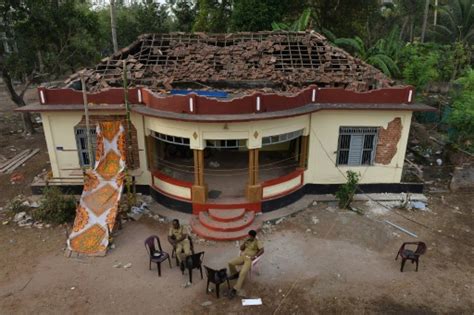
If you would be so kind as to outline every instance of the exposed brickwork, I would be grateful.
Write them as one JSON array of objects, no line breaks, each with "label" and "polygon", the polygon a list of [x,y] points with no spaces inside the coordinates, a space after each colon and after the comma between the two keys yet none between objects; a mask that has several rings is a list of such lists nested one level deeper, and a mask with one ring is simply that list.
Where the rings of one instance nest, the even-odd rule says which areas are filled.
[{"label": "exposed brickwork", "polygon": [[378,136],[378,141],[377,145],[376,152],[375,162],[386,165],[390,163],[392,159],[395,155],[397,151],[397,146],[401,136],[402,129],[401,118],[397,117],[390,122],[385,130],[385,128],[380,128]]},{"label": "exposed brickwork", "polygon": [[[127,166],[131,169],[136,169],[140,167],[139,160],[139,151],[137,131],[133,124],[131,124],[131,142],[132,150],[127,150]],[[90,115],[89,118],[89,123],[91,127],[96,127],[99,122],[103,121],[120,120],[127,132],[127,128],[126,117],[123,115]],[[81,121],[75,127],[85,127],[86,125],[85,117],[83,114]]]}]

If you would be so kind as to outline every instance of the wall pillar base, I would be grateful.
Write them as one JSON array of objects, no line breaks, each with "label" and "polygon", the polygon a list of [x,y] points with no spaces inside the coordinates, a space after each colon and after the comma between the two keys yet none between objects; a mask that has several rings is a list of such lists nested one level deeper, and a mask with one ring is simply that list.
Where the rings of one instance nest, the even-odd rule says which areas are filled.
[{"label": "wall pillar base", "polygon": [[192,188],[192,202],[195,203],[206,203],[207,199],[208,192],[208,188],[207,185],[193,185]]},{"label": "wall pillar base", "polygon": [[259,184],[255,185],[247,185],[246,192],[246,197],[249,202],[257,202],[261,201],[262,193],[262,186]]}]

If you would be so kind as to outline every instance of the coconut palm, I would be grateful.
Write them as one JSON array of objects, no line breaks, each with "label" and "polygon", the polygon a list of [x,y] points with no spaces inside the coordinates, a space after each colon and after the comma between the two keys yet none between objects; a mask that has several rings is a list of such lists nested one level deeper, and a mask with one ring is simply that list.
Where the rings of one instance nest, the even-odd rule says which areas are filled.
[{"label": "coconut palm", "polygon": [[[374,46],[368,48],[360,37],[357,36],[353,38],[338,38],[333,41],[338,46],[347,47],[355,56],[379,69],[384,73],[389,76],[397,75],[400,71],[393,58],[396,58],[400,46],[397,46],[395,39],[391,35],[386,39],[379,39]],[[390,53],[394,54],[390,57]],[[392,35],[395,34],[392,30]]]},{"label": "coconut palm", "polygon": [[440,17],[440,24],[433,26],[433,32],[436,37],[443,41],[452,43],[456,42],[460,42],[464,45],[474,44],[474,0],[453,0],[448,2],[448,4],[440,7],[439,9]]}]

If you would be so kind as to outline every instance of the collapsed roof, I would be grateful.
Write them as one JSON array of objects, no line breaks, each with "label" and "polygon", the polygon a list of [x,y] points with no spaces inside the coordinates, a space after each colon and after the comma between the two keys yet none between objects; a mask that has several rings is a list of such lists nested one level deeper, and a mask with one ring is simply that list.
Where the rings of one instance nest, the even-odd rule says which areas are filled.
[{"label": "collapsed roof", "polygon": [[[168,90],[178,87],[190,87],[194,85],[225,89],[269,89],[290,92],[310,84],[316,84],[322,87],[339,87],[359,91],[363,91],[391,86],[393,82],[377,69],[352,56],[342,49],[332,46],[324,36],[314,32],[259,32],[255,33],[217,34],[192,33],[146,34],[141,36],[134,43],[111,56],[102,60],[94,69],[87,69],[84,74],[88,91],[96,91],[112,87],[123,87],[124,60],[126,61],[127,75],[129,86],[145,86],[155,91]],[[79,73],[75,73],[65,83],[67,87],[78,81]]]}]

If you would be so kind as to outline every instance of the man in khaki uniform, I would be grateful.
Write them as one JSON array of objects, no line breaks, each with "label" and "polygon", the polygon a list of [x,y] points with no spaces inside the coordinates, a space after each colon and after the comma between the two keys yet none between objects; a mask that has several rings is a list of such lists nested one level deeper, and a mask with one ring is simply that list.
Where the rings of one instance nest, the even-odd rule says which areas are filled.
[{"label": "man in khaki uniform", "polygon": [[[240,247],[241,252],[240,256],[233,259],[228,263],[230,275],[230,278],[236,278],[238,274],[237,282],[231,291],[229,296],[232,297],[236,295],[238,291],[240,291],[247,274],[250,270],[252,261],[259,256],[263,254],[264,250],[262,242],[256,239],[257,232],[254,230],[250,230],[248,233],[249,237],[245,241]],[[242,266],[239,273],[236,268],[239,264]]]},{"label": "man in khaki uniform", "polygon": [[179,261],[181,270],[184,270],[184,264],[183,264],[185,257],[191,255],[190,243],[188,237],[187,233],[185,232],[184,227],[180,225],[179,220],[175,219],[172,222],[172,226],[170,227],[168,235],[168,239],[171,244],[175,249],[178,260]]}]

